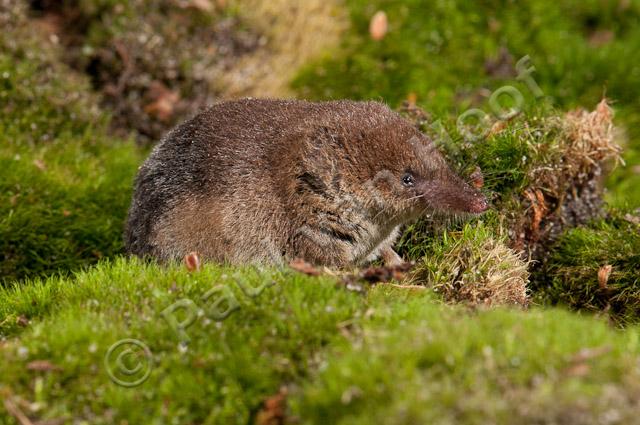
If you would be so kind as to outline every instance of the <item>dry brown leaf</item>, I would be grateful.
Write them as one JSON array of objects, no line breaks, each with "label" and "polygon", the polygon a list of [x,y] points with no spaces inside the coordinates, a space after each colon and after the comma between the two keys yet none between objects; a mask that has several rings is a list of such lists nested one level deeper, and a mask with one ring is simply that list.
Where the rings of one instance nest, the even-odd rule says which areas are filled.
[{"label": "dry brown leaf", "polygon": [[471,182],[474,187],[479,189],[483,187],[484,185],[484,178],[481,170],[480,167],[476,167],[474,171],[470,176],[470,178]]},{"label": "dry brown leaf", "polygon": [[189,272],[199,271],[201,268],[201,263],[199,255],[197,252],[192,252],[184,256],[184,263],[186,267]]},{"label": "dry brown leaf", "polygon": [[625,220],[632,224],[640,225],[640,216],[636,215],[633,215],[629,213],[626,213],[624,217]]},{"label": "dry brown leaf", "polygon": [[570,359],[571,364],[564,370],[564,373],[569,376],[576,377],[582,377],[588,375],[591,370],[591,365],[587,362],[589,361],[602,356],[610,352],[612,347],[608,346],[600,346],[602,347],[588,348],[583,348]]},{"label": "dry brown leaf", "polygon": [[46,170],[46,165],[43,160],[39,159],[35,159],[33,162],[33,163],[38,169],[42,171]]},{"label": "dry brown leaf", "polygon": [[28,326],[29,322],[29,321],[26,316],[22,315],[19,315],[16,319],[16,323],[20,326],[24,326],[22,327]]},{"label": "dry brown leaf", "polygon": [[373,40],[378,41],[382,40],[388,32],[388,19],[386,13],[383,11],[378,11],[371,19],[369,28],[370,36]]},{"label": "dry brown leaf", "polygon": [[173,116],[176,105],[180,99],[179,93],[177,91],[173,91],[168,88],[162,83],[158,81],[154,81],[149,88],[148,95],[153,101],[145,106],[144,110],[147,113],[154,116],[163,121],[169,121]]},{"label": "dry brown leaf", "polygon": [[35,360],[28,363],[26,367],[28,370],[39,371],[54,371],[61,370],[61,368],[55,365],[48,360]]},{"label": "dry brown leaf", "polygon": [[545,214],[546,214],[547,210],[546,204],[544,200],[544,196],[538,188],[534,190],[529,190],[525,193],[527,197],[531,202],[533,210],[533,218],[531,224],[531,233],[535,241],[538,238],[540,225]]},{"label": "dry brown leaf", "polygon": [[506,128],[506,121],[502,120],[497,120],[499,121],[494,122],[489,132],[487,137],[490,137],[499,133]]},{"label": "dry brown leaf", "polygon": [[610,30],[597,30],[592,33],[589,37],[588,41],[589,45],[595,47],[599,47],[607,44],[614,40],[614,32]]},{"label": "dry brown leaf", "polygon": [[33,425],[33,423],[15,403],[9,398],[4,399],[4,405],[6,410],[11,416],[15,418],[17,422],[21,425]]},{"label": "dry brown leaf", "polygon": [[323,272],[309,263],[300,258],[297,258],[289,262],[289,266],[293,269],[299,272],[312,276],[320,276]]},{"label": "dry brown leaf", "polygon": [[605,265],[601,267],[600,268],[598,272],[598,278],[599,286],[602,290],[607,288],[607,283],[612,270],[612,265]]},{"label": "dry brown leaf", "polygon": [[579,363],[572,365],[566,369],[565,368],[565,372],[568,376],[577,377],[582,377],[588,375],[591,369],[590,365],[586,363]]},{"label": "dry brown leaf", "polygon": [[407,96],[407,101],[410,107],[415,107],[417,102],[417,94],[414,92],[410,92]]},{"label": "dry brown leaf", "polygon": [[407,284],[397,284],[391,283],[390,285],[397,288],[412,290],[423,290],[427,289],[427,287],[423,285]]},{"label": "dry brown leaf", "polygon": [[600,357],[610,352],[612,348],[606,344],[605,346],[590,348],[584,348],[574,355],[571,360],[573,362],[582,362]]},{"label": "dry brown leaf", "polygon": [[369,267],[363,270],[360,274],[361,278],[371,283],[388,282],[393,280],[400,281],[406,277],[406,273],[412,269],[415,263],[407,262],[401,264],[393,266],[389,266]]},{"label": "dry brown leaf", "polygon": [[258,425],[280,425],[285,423],[287,389],[283,386],[278,393],[268,398],[264,402],[263,407],[257,414],[255,423]]},{"label": "dry brown leaf", "polygon": [[498,32],[501,28],[502,27],[502,23],[498,20],[493,17],[489,17],[488,22],[489,31],[493,33],[494,33]]}]

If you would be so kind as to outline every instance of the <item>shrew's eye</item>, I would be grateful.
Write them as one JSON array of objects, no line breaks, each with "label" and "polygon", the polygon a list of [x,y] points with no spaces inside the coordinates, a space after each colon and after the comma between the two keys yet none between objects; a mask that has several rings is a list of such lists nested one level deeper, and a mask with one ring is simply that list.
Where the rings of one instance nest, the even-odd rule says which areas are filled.
[{"label": "shrew's eye", "polygon": [[402,176],[401,180],[403,185],[407,187],[413,187],[415,183],[414,178],[410,173],[406,173]]}]

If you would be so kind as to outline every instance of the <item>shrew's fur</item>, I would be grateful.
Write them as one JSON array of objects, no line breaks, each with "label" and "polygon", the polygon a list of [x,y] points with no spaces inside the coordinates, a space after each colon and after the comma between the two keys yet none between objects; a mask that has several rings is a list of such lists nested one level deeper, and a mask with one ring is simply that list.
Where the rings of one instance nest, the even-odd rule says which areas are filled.
[{"label": "shrew's fur", "polygon": [[174,129],[156,147],[138,172],[125,235],[127,250],[133,254],[167,260],[179,258],[192,251],[198,252],[203,259],[236,263],[280,263],[299,257],[316,264],[341,267],[358,264],[380,256],[389,264],[401,261],[392,248],[399,226],[427,212],[481,212],[487,207],[484,197],[452,172],[432,143],[410,123],[381,103],[345,101],[321,102],[246,99],[217,104]]}]

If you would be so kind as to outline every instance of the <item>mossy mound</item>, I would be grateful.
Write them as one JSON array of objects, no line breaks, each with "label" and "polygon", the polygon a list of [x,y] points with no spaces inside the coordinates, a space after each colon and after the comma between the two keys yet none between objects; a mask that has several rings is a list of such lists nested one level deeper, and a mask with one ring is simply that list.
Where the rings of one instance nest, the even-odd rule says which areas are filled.
[{"label": "mossy mound", "polygon": [[593,312],[603,312],[618,323],[636,322],[640,317],[640,214],[624,213],[613,211],[604,219],[595,221],[586,226],[570,230],[561,236],[552,248],[551,256],[535,274],[533,288],[539,292],[538,298],[548,302],[569,305],[576,308]]},{"label": "mossy mound", "polygon": [[616,163],[620,161],[621,149],[614,139],[614,129],[612,119],[612,110],[603,99],[593,112],[578,110],[559,118],[560,121],[545,124],[551,127],[550,132],[557,132],[557,136],[547,144],[539,144],[531,145],[530,165],[527,169],[528,186],[519,197],[525,213],[518,217],[514,214],[512,225],[512,245],[517,249],[524,249],[530,259],[542,259],[546,254],[547,247],[563,230],[585,223],[602,214],[603,192],[605,173]]},{"label": "mossy mound", "polygon": [[475,306],[519,305],[528,306],[527,285],[529,281],[528,264],[523,260],[518,252],[511,249],[481,222],[473,226],[466,225],[460,232],[443,233],[442,238],[430,245],[430,251],[420,259],[413,272],[411,281],[430,287],[436,292],[443,295],[444,299],[450,302],[462,302]]},{"label": "mossy mound", "polygon": [[[204,265],[200,271],[189,272],[181,265],[159,266],[121,258],[107,261],[69,278],[54,277],[0,290],[0,392],[5,406],[0,406],[0,423],[11,423],[19,413],[33,422],[141,423],[175,421],[179,423],[246,424],[269,418],[277,422],[368,424],[383,421],[392,424],[421,423],[599,423],[594,419],[615,413],[613,424],[631,423],[640,401],[637,361],[640,351],[637,328],[619,332],[602,321],[553,309],[524,311],[499,309],[473,311],[440,303],[431,291],[412,291],[381,284],[362,293],[349,291],[330,277],[311,277],[289,270],[238,268]],[[149,348],[120,363],[108,351],[115,343],[134,338]],[[238,306],[225,319],[211,315],[229,304]],[[148,377],[130,389],[114,382],[136,382],[149,370]],[[189,308],[165,311],[171,306],[186,305],[185,300],[192,300]],[[235,302],[217,304],[218,297]]]},{"label": "mossy mound", "polygon": [[[414,106],[408,115],[416,121],[416,125],[440,145],[454,165],[463,173],[481,181],[473,183],[482,187],[499,215],[499,221],[508,227],[510,246],[523,253],[527,259],[542,259],[547,246],[565,229],[584,223],[602,214],[603,182],[607,171],[620,160],[621,149],[616,142],[611,110],[604,99],[593,112],[579,110],[563,115],[551,109],[535,109],[507,122],[496,120],[484,139],[466,143],[453,123],[448,123],[452,136],[444,136],[435,130],[427,115]],[[410,255],[419,252],[422,242],[429,240],[428,234],[444,226],[432,218],[409,228],[399,246]],[[452,221],[448,216],[444,223]]]},{"label": "mossy mound", "polygon": [[[603,183],[607,173],[620,159],[621,148],[617,144],[611,109],[604,100],[591,112],[580,110],[560,115],[552,109],[531,111],[508,122],[494,121],[486,138],[468,144],[450,127],[455,136],[443,142],[442,134],[435,131],[430,116],[415,106],[403,107],[403,112],[415,121],[418,126],[440,144],[451,160],[463,173],[473,171],[472,180],[477,178],[493,205],[493,212],[461,228],[461,218],[432,216],[407,227],[398,245],[400,252],[419,263],[418,281],[440,289],[446,299],[486,303],[509,303],[524,304],[528,274],[527,268],[535,272],[542,264],[552,263],[565,252],[557,253],[553,244],[564,232],[604,216],[603,199]],[[583,304],[569,297],[562,299],[574,308],[582,308]],[[624,273],[633,273],[633,264],[623,264]],[[545,292],[545,283],[541,280],[534,290]],[[555,279],[552,269],[547,269],[546,279]],[[626,282],[626,291],[639,292]],[[500,246],[499,239],[504,236],[506,245]],[[453,229],[454,241],[449,240],[452,233],[446,228]],[[500,275],[501,269],[513,271]],[[496,286],[493,282],[501,282],[502,286]]]}]

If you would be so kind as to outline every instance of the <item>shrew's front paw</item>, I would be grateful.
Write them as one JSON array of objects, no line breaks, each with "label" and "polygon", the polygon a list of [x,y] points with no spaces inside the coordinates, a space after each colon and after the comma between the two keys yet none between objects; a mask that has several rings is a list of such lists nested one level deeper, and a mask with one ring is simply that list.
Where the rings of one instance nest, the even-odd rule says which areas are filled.
[{"label": "shrew's front paw", "polygon": [[389,246],[382,249],[380,255],[383,260],[385,265],[390,267],[397,266],[404,264],[404,260],[394,251],[392,247]]}]

